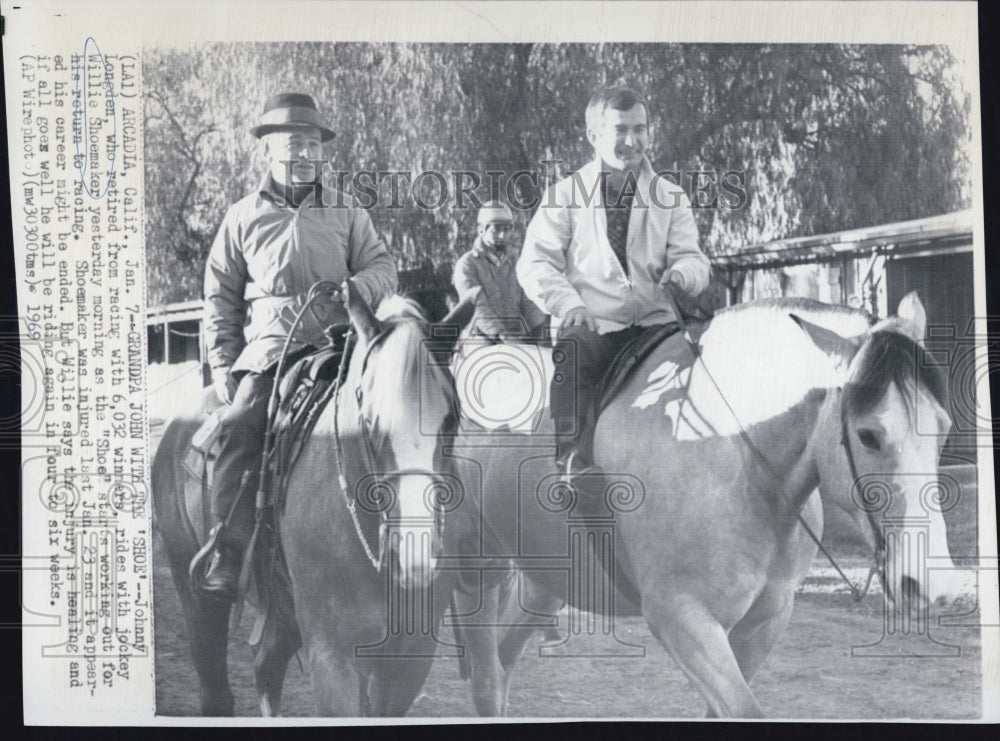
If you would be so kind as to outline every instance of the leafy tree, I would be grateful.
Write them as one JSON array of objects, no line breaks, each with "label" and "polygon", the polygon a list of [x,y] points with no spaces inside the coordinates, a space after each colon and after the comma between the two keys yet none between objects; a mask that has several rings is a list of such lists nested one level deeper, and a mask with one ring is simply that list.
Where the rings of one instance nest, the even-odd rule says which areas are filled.
[{"label": "leafy tree", "polygon": [[[969,98],[947,47],[808,45],[668,44],[241,44],[150,50],[144,58],[146,211],[150,303],[199,299],[204,260],[227,207],[255,187],[266,170],[258,143],[249,133],[267,95],[290,89],[311,92],[338,134],[327,149],[333,170],[406,173],[381,180],[372,216],[402,268],[423,282],[446,281],[452,261],[470,245],[475,233],[475,203],[459,204],[455,171],[477,172],[483,182],[474,192],[481,201],[491,196],[488,172],[538,171],[538,180],[520,176],[512,193],[519,202],[534,202],[553,179],[579,167],[593,155],[584,132],[584,107],[595,86],[621,81],[643,90],[649,98],[653,166],[678,173],[693,199],[717,204],[696,211],[704,248],[714,254],[730,253],[749,243],[915,218],[969,206]],[[683,175],[695,171],[745,173],[745,201],[740,202],[703,177]],[[446,174],[444,199],[437,179],[418,175],[433,170]],[[522,228],[532,213],[524,210],[517,215]]]}]

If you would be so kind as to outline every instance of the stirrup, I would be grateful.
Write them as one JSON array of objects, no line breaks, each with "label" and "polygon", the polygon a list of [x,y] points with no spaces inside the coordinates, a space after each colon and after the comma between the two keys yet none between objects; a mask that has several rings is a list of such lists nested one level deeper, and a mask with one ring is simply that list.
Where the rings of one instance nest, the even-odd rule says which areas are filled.
[{"label": "stirrup", "polygon": [[204,579],[207,572],[207,566],[211,556],[219,546],[221,537],[225,529],[224,523],[218,523],[210,532],[210,536],[202,548],[195,554],[189,566],[189,579],[192,590],[197,594],[203,594]]},{"label": "stirrup", "polygon": [[592,464],[585,464],[577,470],[574,466],[578,464],[578,458],[585,458],[579,449],[574,449],[570,453],[563,461],[558,461],[558,464],[562,470],[560,472],[562,480],[568,485],[572,486],[574,480],[578,477],[599,470]]}]

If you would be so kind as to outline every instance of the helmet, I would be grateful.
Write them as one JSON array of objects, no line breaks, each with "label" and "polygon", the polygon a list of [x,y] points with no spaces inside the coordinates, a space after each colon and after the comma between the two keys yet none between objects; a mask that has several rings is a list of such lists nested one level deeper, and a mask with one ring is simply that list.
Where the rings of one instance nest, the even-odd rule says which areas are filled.
[{"label": "helmet", "polygon": [[503,223],[512,224],[514,220],[513,214],[510,208],[505,204],[499,201],[491,201],[484,204],[480,209],[478,213],[477,224],[481,226],[492,223]]}]

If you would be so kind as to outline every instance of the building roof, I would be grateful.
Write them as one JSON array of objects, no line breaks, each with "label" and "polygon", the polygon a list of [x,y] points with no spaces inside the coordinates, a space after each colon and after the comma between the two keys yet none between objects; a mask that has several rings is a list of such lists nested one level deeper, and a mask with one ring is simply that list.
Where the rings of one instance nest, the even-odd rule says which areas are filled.
[{"label": "building roof", "polygon": [[753,269],[776,268],[809,263],[837,262],[845,258],[866,257],[876,253],[894,257],[910,257],[972,250],[973,215],[971,209],[943,215],[828,234],[794,238],[747,246],[734,254],[712,257],[715,267],[726,269]]},{"label": "building roof", "polygon": [[202,300],[189,301],[148,307],[146,314],[146,325],[170,323],[181,321],[199,320],[202,318],[204,305]]}]

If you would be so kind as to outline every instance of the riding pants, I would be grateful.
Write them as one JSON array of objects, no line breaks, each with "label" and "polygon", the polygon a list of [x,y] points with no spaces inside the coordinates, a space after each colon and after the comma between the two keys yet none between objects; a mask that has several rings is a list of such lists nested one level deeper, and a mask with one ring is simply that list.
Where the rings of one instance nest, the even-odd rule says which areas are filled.
[{"label": "riding pants", "polygon": [[[229,520],[224,539],[227,545],[241,551],[249,541],[254,519],[254,504],[267,420],[267,406],[273,382],[273,372],[263,374],[251,372],[243,375],[239,382],[232,404],[226,409],[221,418],[220,450],[215,464],[213,486],[213,513],[217,521]],[[236,501],[242,484],[246,492]],[[244,482],[244,474],[247,470],[250,474]]]}]

